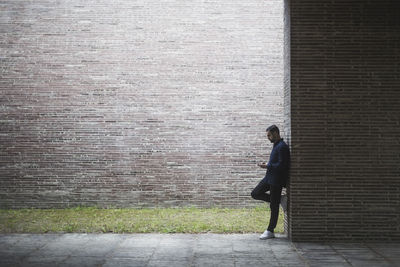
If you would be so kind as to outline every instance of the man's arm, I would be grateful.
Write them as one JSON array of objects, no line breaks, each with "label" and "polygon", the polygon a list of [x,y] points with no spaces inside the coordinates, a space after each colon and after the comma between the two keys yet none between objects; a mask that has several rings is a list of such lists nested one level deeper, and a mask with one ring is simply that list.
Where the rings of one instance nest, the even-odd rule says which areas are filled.
[{"label": "man's arm", "polygon": [[283,146],[281,148],[280,146],[277,152],[278,154],[278,162],[272,163],[268,163],[267,168],[272,170],[274,169],[280,171],[287,169],[289,164],[289,151],[287,147]]}]

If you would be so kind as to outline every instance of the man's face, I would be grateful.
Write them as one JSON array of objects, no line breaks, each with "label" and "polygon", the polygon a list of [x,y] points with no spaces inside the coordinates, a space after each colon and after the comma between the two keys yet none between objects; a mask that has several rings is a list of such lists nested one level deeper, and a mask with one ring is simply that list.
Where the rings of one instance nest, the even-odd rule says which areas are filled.
[{"label": "man's face", "polygon": [[277,133],[275,132],[267,131],[267,136],[269,140],[271,143],[275,143],[277,139]]}]

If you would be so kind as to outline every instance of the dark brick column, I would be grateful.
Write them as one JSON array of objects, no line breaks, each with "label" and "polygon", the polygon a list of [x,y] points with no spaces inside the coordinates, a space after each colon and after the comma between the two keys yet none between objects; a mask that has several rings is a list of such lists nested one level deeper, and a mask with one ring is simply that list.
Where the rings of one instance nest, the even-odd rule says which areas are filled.
[{"label": "dark brick column", "polygon": [[291,104],[290,116],[292,160],[292,172],[290,186],[289,233],[293,241],[311,241],[330,240],[339,241],[370,240],[391,241],[400,239],[400,77],[400,31],[399,14],[400,6],[397,1],[343,1],[291,0],[290,5],[290,17],[291,21],[290,36],[290,94],[286,94]]}]

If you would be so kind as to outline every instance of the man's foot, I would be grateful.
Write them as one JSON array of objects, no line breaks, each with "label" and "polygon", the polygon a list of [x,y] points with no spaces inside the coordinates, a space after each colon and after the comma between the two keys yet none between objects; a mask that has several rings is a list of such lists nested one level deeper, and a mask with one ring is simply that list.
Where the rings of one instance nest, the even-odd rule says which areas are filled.
[{"label": "man's foot", "polygon": [[285,194],[286,195],[281,195],[281,199],[280,204],[284,212],[288,211],[287,210],[287,195]]},{"label": "man's foot", "polygon": [[275,238],[275,236],[273,232],[267,230],[261,235],[260,235],[259,239],[264,240],[268,239]]}]

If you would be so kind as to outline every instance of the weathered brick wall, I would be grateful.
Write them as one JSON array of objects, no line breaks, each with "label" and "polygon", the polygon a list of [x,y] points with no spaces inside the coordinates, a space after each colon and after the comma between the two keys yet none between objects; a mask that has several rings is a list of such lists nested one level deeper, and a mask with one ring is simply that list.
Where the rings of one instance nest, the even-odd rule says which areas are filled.
[{"label": "weathered brick wall", "polygon": [[265,128],[272,123],[283,125],[283,20],[281,0],[263,1],[179,1],[175,0],[155,1],[96,1],[73,0],[69,1],[7,1],[0,2],[1,95],[0,172],[0,207],[61,207],[82,205],[143,207],[144,206],[251,206],[259,203],[249,198],[250,191],[265,173],[254,164],[259,160],[267,159],[271,146],[265,137]]},{"label": "weathered brick wall", "polygon": [[289,220],[292,239],[316,241],[325,240],[347,241],[354,240],[400,240],[400,74],[400,25],[399,14],[400,6],[398,1],[358,0],[344,1],[292,0],[290,4],[291,34],[290,38],[291,58],[291,89],[290,93],[291,109],[291,130],[292,172],[290,186],[290,199]]}]

